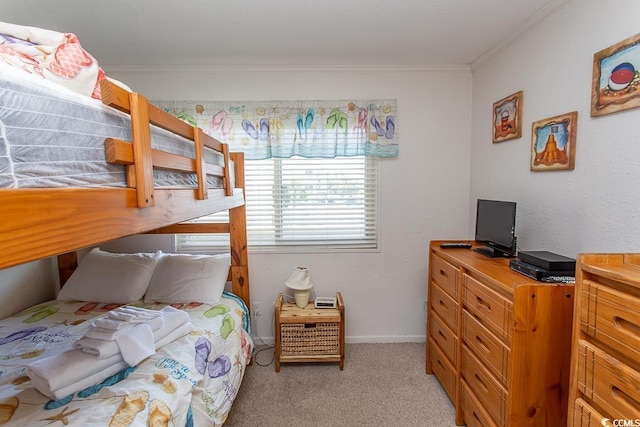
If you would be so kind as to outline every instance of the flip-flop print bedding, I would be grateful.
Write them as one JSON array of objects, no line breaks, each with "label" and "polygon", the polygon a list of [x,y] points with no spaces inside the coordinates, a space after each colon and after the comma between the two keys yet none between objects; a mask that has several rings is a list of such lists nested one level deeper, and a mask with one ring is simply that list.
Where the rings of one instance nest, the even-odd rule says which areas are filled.
[{"label": "flip-flop print bedding", "polygon": [[[186,310],[194,326],[193,332],[165,346],[136,366],[125,369],[95,385],[56,401],[50,400],[32,387],[24,367],[34,361],[71,349],[74,341],[82,336],[92,320],[119,306],[115,304],[51,301],[34,306],[0,322],[0,426],[93,425],[120,427],[137,426],[186,426],[223,425],[237,393],[253,346],[248,327],[248,313],[242,301],[234,295],[225,293],[219,303],[213,306],[199,303],[184,304],[177,307]],[[165,305],[149,304],[134,304],[144,308],[159,309]]]}]

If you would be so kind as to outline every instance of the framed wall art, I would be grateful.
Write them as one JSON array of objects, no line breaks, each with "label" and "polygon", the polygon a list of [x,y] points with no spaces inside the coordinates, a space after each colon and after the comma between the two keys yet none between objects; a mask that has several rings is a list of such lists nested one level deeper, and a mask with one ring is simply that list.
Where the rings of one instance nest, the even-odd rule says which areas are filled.
[{"label": "framed wall art", "polygon": [[591,117],[604,115],[640,106],[640,48],[640,33],[594,54],[593,66],[591,106]]},{"label": "framed wall art", "polygon": [[576,134],[578,113],[575,111],[535,122],[532,123],[532,131],[531,170],[536,171],[565,170],[573,170],[575,166]]},{"label": "framed wall art", "polygon": [[522,106],[523,92],[519,91],[498,101],[493,104],[493,143],[501,142],[521,137],[522,133]]}]

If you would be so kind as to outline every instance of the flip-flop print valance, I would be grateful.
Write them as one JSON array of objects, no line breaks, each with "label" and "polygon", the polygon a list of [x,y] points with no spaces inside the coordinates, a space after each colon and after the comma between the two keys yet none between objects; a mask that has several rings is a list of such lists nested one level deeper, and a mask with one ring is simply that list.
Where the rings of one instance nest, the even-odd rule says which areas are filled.
[{"label": "flip-flop print valance", "polygon": [[397,100],[326,100],[322,101],[152,101],[155,105],[193,125],[199,126],[206,133],[230,145],[231,151],[244,151],[247,159],[286,158],[297,156],[312,158],[328,158],[363,155],[381,157],[396,157],[398,153]]}]

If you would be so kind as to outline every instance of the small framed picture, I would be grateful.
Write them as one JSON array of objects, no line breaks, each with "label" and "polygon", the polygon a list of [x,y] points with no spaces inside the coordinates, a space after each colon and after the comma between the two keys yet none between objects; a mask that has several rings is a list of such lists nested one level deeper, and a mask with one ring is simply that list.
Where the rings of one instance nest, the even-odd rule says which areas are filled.
[{"label": "small framed picture", "polygon": [[591,117],[604,115],[640,106],[640,33],[594,54],[593,66],[591,106]]},{"label": "small framed picture", "polygon": [[574,111],[569,113],[533,122],[532,129],[531,171],[573,170],[575,166],[576,134],[578,112]]},{"label": "small framed picture", "polygon": [[498,101],[493,104],[493,143],[496,143],[518,138],[522,136],[522,108],[523,92],[519,91]]}]

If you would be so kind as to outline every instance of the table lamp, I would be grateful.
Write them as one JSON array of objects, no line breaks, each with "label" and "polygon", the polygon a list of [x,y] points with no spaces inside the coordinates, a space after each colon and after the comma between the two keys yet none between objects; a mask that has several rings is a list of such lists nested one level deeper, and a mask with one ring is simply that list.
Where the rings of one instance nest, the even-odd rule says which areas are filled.
[{"label": "table lamp", "polygon": [[304,308],[308,304],[313,285],[311,281],[307,267],[297,266],[289,278],[285,283],[285,286],[293,291],[296,305],[300,308]]}]

